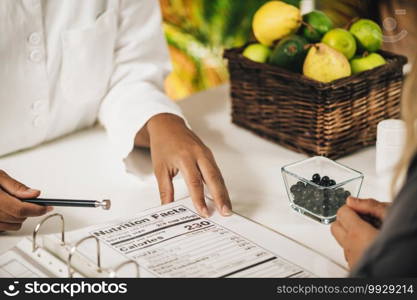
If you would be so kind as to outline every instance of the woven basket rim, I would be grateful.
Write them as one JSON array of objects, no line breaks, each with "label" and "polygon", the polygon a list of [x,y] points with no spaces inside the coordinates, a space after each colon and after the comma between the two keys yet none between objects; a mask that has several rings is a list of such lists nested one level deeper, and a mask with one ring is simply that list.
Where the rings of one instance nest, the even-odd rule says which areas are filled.
[{"label": "woven basket rim", "polygon": [[302,81],[304,83],[320,90],[337,89],[350,83],[368,80],[373,76],[378,76],[378,74],[392,71],[404,66],[408,61],[407,57],[387,51],[381,50],[377,52],[387,59],[387,63],[386,64],[373,69],[333,81],[329,83],[320,82],[310,78],[302,74],[290,71],[283,68],[266,63],[259,63],[251,60],[243,56],[242,53],[247,46],[251,44],[251,42],[241,47],[225,49],[223,57],[229,60],[232,59],[238,60],[249,68],[268,71],[273,74],[280,75],[284,75],[288,77],[293,77],[294,80]]}]

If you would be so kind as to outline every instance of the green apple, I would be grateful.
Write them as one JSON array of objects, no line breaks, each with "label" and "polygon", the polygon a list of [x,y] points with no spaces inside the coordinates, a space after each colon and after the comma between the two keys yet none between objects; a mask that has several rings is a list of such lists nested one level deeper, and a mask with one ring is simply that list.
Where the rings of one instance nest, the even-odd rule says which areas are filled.
[{"label": "green apple", "polygon": [[378,24],[371,20],[365,19],[361,19],[353,24],[350,29],[350,31],[355,38],[356,38],[358,42],[358,46],[362,51],[375,52],[379,50],[382,46],[383,40],[383,33],[381,28]]},{"label": "green apple", "polygon": [[326,33],[321,42],[329,46],[345,55],[348,60],[352,58],[355,54],[357,49],[357,45],[355,39],[352,34],[348,31],[344,29],[340,28],[336,28]]},{"label": "green apple", "polygon": [[386,60],[379,54],[375,53],[372,53],[367,56],[360,57],[356,57],[350,61],[352,72],[353,74],[357,74],[365,71],[373,69],[382,65],[386,64]]},{"label": "green apple", "polygon": [[271,53],[271,49],[269,47],[262,44],[252,44],[245,48],[245,49],[243,53],[243,56],[253,61],[260,63],[265,63],[268,59]]}]

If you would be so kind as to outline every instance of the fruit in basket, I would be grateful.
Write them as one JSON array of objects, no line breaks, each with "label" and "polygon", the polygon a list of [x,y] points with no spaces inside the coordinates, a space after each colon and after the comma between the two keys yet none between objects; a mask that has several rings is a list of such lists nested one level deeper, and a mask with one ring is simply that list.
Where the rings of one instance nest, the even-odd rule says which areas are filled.
[{"label": "fruit in basket", "polygon": [[260,63],[265,63],[268,59],[271,53],[271,49],[268,47],[264,45],[258,43],[256,44],[252,44],[246,47],[244,51],[243,52],[243,56],[253,61]]},{"label": "fruit in basket", "polygon": [[256,13],[253,19],[253,30],[255,36],[259,42],[267,46],[271,46],[274,42],[294,33],[298,30],[301,25],[301,14],[299,9],[294,6],[288,4],[281,1],[271,1],[264,4]]},{"label": "fruit in basket", "polygon": [[386,60],[380,54],[376,53],[372,53],[368,55],[360,57],[356,57],[350,61],[352,72],[353,74],[357,74],[365,71],[370,70],[383,65],[386,64]]},{"label": "fruit in basket", "polygon": [[305,57],[307,53],[306,48],[307,43],[306,39],[300,36],[296,35],[292,35],[280,41],[278,45],[274,49],[269,59],[269,63],[286,69],[292,71],[297,72],[301,72]]},{"label": "fruit in basket", "polygon": [[327,83],[342,78],[347,77],[351,75],[351,69],[350,64],[346,57],[341,53],[337,51],[323,43],[319,43],[312,46],[308,53],[304,63],[303,70],[304,75],[312,79],[322,82]]},{"label": "fruit in basket", "polygon": [[363,51],[376,52],[381,48],[383,41],[383,33],[381,28],[378,24],[371,20],[365,19],[361,19],[353,24],[350,29],[350,31],[355,38],[357,39],[358,43],[358,47]]},{"label": "fruit in basket", "polygon": [[313,11],[303,16],[304,25],[301,30],[304,37],[309,41],[313,43],[320,42],[324,34],[333,28],[333,23],[331,19],[324,13],[320,11]]},{"label": "fruit in basket", "polygon": [[355,54],[357,50],[357,46],[356,41],[353,35],[348,31],[344,29],[340,28],[336,28],[326,33],[321,42],[329,46],[345,55],[349,61]]}]

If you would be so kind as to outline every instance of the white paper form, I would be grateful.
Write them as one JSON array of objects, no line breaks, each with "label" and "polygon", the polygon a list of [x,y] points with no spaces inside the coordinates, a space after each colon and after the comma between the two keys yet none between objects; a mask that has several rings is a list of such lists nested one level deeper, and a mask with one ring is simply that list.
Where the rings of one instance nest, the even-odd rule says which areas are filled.
[{"label": "white paper form", "polygon": [[207,220],[195,213],[191,199],[188,198],[168,205],[148,210],[134,217],[103,226],[97,226],[89,229],[88,233],[95,236],[105,243],[110,249],[138,262],[142,269],[146,270],[149,276],[164,277],[309,277],[313,276],[326,277],[341,277],[346,275],[346,270],[311,250],[304,247],[262,226],[248,220],[236,214],[230,217],[222,217],[216,214]]},{"label": "white paper form", "polygon": [[27,250],[31,247],[31,242],[26,238],[21,240],[17,245],[8,251],[0,255],[0,278],[23,278],[21,277],[29,278],[50,277],[55,275],[47,270],[32,256],[28,254]]},{"label": "white paper form", "polygon": [[[130,258],[140,263],[140,277],[307,277],[311,276],[324,277],[344,277],[348,273],[343,267],[314,251],[276,232],[236,214],[230,217],[223,217],[215,212],[212,217],[205,219],[196,214],[191,199],[187,198],[164,206],[150,209],[131,217],[106,224],[98,225],[66,233],[66,249],[82,238],[93,235],[101,239],[101,262],[105,270],[113,268]],[[9,251],[0,256],[0,277],[68,277],[65,252],[61,245],[60,234],[43,236],[43,246],[33,252],[31,238],[25,238]],[[89,240],[79,246],[77,252],[88,261],[89,267],[94,268],[97,257],[97,249],[94,240]],[[131,277],[136,275],[135,269],[131,266],[120,269],[117,275],[121,277]],[[214,211],[212,201],[208,201],[209,208]],[[76,273],[76,278],[83,275]]]},{"label": "white paper form", "polygon": [[44,277],[43,273],[36,269],[36,267],[31,264],[20,256],[10,251],[7,255],[0,257],[0,278],[20,278],[24,277],[27,278],[31,278]]}]

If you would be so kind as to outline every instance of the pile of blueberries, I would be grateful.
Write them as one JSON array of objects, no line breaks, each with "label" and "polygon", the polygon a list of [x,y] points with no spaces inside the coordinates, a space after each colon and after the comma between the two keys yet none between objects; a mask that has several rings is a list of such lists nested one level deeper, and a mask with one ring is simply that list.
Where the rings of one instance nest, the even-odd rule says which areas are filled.
[{"label": "pile of blueberries", "polygon": [[325,188],[321,188],[309,183],[305,183],[300,181],[290,187],[290,190],[293,195],[293,200],[294,204],[314,213],[322,216],[327,217],[336,215],[337,210],[346,203],[346,199],[352,194],[348,191],[343,189],[342,187],[335,189],[329,188],[336,185],[336,181],[331,179],[327,176],[322,177],[318,174],[313,174],[311,182]]}]

